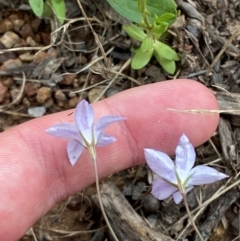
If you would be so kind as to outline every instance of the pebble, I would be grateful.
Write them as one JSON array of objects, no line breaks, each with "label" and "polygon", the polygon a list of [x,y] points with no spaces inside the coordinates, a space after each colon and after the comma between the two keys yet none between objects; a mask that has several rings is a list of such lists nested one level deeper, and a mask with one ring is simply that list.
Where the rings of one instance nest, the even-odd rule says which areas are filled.
[{"label": "pebble", "polygon": [[37,44],[34,39],[30,36],[28,37],[27,37],[26,41],[27,45],[31,46],[32,47],[38,46],[37,45]]},{"label": "pebble", "polygon": [[37,55],[34,56],[34,60],[32,60],[36,63],[41,63],[42,62],[49,57],[47,53],[44,51],[40,51],[42,52],[38,52]]},{"label": "pebble", "polygon": [[38,88],[37,87],[34,83],[28,82],[25,84],[24,92],[27,97],[32,97],[36,95],[37,93]]},{"label": "pebble", "polygon": [[[0,64],[2,64],[6,61],[10,59],[15,59],[17,58],[17,54],[16,53],[11,51],[12,52],[7,52],[0,54]],[[0,42],[0,49],[6,49],[4,45]]]},{"label": "pebble", "polygon": [[19,58],[21,61],[28,62],[32,62],[34,58],[34,55],[29,52],[25,52],[27,53],[24,53],[20,55],[19,54]]},{"label": "pebble", "polygon": [[0,68],[0,70],[5,71],[11,69],[17,68],[21,66],[22,64],[21,60],[19,59],[10,59],[6,61],[3,63],[3,64]]},{"label": "pebble", "polygon": [[33,32],[36,33],[38,32],[40,25],[42,21],[41,19],[37,18],[36,18],[32,20],[31,25]]},{"label": "pebble", "polygon": [[34,36],[31,26],[29,23],[26,23],[21,29],[19,33],[20,34],[22,38],[26,39],[28,36]]},{"label": "pebble", "polygon": [[15,32],[19,33],[21,29],[25,22],[25,21],[21,19],[17,19],[12,23],[14,23],[13,28]]},{"label": "pebble", "polygon": [[79,101],[79,98],[78,97],[74,97],[70,99],[68,105],[69,103],[69,108],[75,108]]},{"label": "pebble", "polygon": [[46,112],[46,107],[44,106],[40,106],[42,107],[32,107],[28,109],[28,113],[30,116],[37,117],[43,116]]},{"label": "pebble", "polygon": [[62,79],[61,84],[68,85],[72,85],[75,78],[76,78],[76,74],[67,74],[69,75],[64,75],[63,77],[63,81]]},{"label": "pebble", "polygon": [[151,213],[153,213],[157,212],[158,208],[159,210],[160,205],[159,200],[155,198],[152,194],[148,194],[143,198],[142,203],[145,210]]},{"label": "pebble", "polygon": [[47,87],[42,87],[37,90],[37,96],[36,98],[39,104],[40,102],[41,104],[45,102],[47,99],[51,97],[51,88]]},{"label": "pebble", "polygon": [[8,31],[12,30],[13,26],[13,23],[7,19],[4,19],[4,20],[0,22],[0,33],[4,33]]},{"label": "pebble", "polygon": [[6,32],[3,36],[2,36],[0,40],[5,47],[7,48],[11,48],[16,44],[18,43],[20,38],[19,37],[17,34],[11,31]]},{"label": "pebble", "polygon": [[5,87],[10,88],[14,83],[13,78],[11,77],[8,77],[4,78],[2,82],[4,86],[7,86]]},{"label": "pebble", "polygon": [[8,90],[9,89],[0,82],[0,103],[2,103],[3,102],[5,97],[6,97]]},{"label": "pebble", "polygon": [[58,89],[55,93],[54,95],[55,99],[61,101],[65,101],[67,99],[66,96],[62,91],[63,90]]},{"label": "pebble", "polygon": [[[88,93],[88,98],[90,103],[94,102],[99,97],[103,90],[102,88],[95,88],[91,89]],[[105,97],[103,96],[99,99],[101,100]]]}]

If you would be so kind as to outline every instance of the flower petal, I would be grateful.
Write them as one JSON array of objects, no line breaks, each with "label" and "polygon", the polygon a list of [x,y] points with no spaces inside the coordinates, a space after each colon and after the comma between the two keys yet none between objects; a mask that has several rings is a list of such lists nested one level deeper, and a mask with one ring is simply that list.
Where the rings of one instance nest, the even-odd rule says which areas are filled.
[{"label": "flower petal", "polygon": [[117,139],[113,136],[109,136],[105,134],[101,134],[99,137],[99,139],[97,143],[97,146],[100,147],[106,146],[116,141]]},{"label": "flower petal", "polygon": [[175,164],[177,169],[178,174],[181,180],[185,180],[186,178],[186,176],[193,166],[195,162],[196,156],[196,154],[193,146],[189,141],[189,140],[185,134],[184,133],[181,137],[178,145],[175,152],[176,152]]},{"label": "flower petal", "polygon": [[160,200],[163,200],[167,198],[174,193],[177,189],[177,188],[161,179],[162,178],[158,177],[154,179],[152,185],[152,192],[153,196]]},{"label": "flower petal", "polygon": [[[174,202],[177,204],[179,204],[182,200],[183,199],[182,194],[178,191],[172,194]],[[189,187],[185,190],[185,194],[187,194],[191,189],[192,191],[193,187],[194,186]]]},{"label": "flower petal", "polygon": [[77,128],[74,124],[66,123],[61,123],[63,124],[58,124],[51,127],[46,130],[45,132],[53,136],[62,138],[73,139],[79,140],[81,139],[79,133],[78,129]]},{"label": "flower petal", "polygon": [[178,204],[182,201],[183,198],[181,193],[178,191],[174,193],[173,192],[172,196],[175,203]]},{"label": "flower petal", "polygon": [[77,127],[86,141],[90,144],[91,144],[92,140],[92,131],[94,119],[94,112],[92,106],[85,100],[81,100],[76,107],[75,112],[75,122],[77,126]]},{"label": "flower petal", "polygon": [[99,140],[99,138],[104,129],[110,124],[112,124],[112,123],[125,120],[126,118],[119,116],[105,116],[103,117],[102,117],[96,122],[94,126],[95,126],[94,129],[95,135],[94,133],[95,143],[96,145]]},{"label": "flower petal", "polygon": [[172,183],[177,184],[176,176],[174,171],[175,169],[173,162],[168,155],[162,152],[151,149],[144,149],[145,158],[150,169],[160,177]]},{"label": "flower petal", "polygon": [[189,175],[193,175],[190,178],[188,182],[188,185],[199,185],[208,184],[228,177],[228,176],[220,172],[219,172],[213,168],[206,166],[202,165],[194,167],[192,170],[191,170]]},{"label": "flower petal", "polygon": [[73,165],[75,165],[75,164],[82,153],[84,149],[85,148],[76,141],[72,139],[68,142],[67,149],[68,155],[70,163]]}]

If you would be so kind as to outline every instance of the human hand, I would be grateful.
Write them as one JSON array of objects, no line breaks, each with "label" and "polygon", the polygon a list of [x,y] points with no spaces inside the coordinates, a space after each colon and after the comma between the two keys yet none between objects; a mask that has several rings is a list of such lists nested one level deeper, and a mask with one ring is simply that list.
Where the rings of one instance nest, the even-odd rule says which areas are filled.
[{"label": "human hand", "polygon": [[[86,150],[74,166],[69,163],[66,148],[67,140],[55,138],[46,134],[45,130],[51,126],[58,123],[73,121],[72,110],[42,117],[12,128],[0,134],[1,143],[0,150],[0,188],[1,192],[0,205],[0,241],[18,240],[37,220],[51,209],[54,204],[70,196],[91,184],[95,181],[93,164]],[[127,120],[111,125],[106,132],[115,136],[117,141],[109,146],[97,149],[99,172],[101,178],[134,165],[142,164],[144,160],[143,148],[157,149],[172,155],[183,132],[187,135],[194,146],[200,145],[208,139],[216,129],[219,117],[216,113],[212,115],[179,113],[167,111],[166,108],[185,109],[219,109],[215,98],[207,88],[195,81],[189,80],[173,80],[139,87],[122,92],[112,97],[93,104],[96,119],[107,114],[127,117]]]}]

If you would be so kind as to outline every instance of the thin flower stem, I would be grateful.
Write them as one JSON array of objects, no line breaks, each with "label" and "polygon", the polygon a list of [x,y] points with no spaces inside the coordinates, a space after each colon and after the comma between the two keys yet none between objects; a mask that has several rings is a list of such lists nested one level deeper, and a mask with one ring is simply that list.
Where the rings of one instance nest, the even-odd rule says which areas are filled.
[{"label": "thin flower stem", "polygon": [[[96,186],[98,199],[100,207],[102,213],[106,223],[115,241],[119,241],[119,240],[116,235],[112,228],[112,227],[107,216],[104,208],[102,203],[102,199],[100,191],[99,182],[98,172],[97,163],[97,158],[96,158],[93,159],[94,167],[96,182]],[[94,156],[96,157],[96,155]]]},{"label": "thin flower stem", "polygon": [[205,241],[199,231],[197,227],[198,226],[196,226],[191,214],[188,204],[185,192],[184,191],[182,192],[180,191],[183,198],[184,202],[187,212],[188,215],[191,223],[196,232],[199,237],[201,241]]}]

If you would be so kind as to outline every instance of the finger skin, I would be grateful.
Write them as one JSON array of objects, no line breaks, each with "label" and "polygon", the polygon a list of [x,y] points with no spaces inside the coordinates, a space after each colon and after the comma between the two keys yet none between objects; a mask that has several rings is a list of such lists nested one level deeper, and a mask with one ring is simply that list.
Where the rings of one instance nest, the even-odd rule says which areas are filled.
[{"label": "finger skin", "polygon": [[[73,194],[94,182],[94,175],[93,164],[86,150],[74,166],[69,163],[66,150],[67,140],[61,139],[47,135],[45,130],[56,123],[73,122],[73,109],[63,112],[38,118],[10,129],[0,134],[1,145],[0,150],[0,188],[1,192],[0,207],[0,215],[1,219],[0,226],[0,241],[17,240],[43,215],[57,202]],[[216,129],[220,117],[216,114],[193,114],[170,112],[165,108],[186,109],[218,109],[218,105],[211,91],[194,80],[172,80],[143,86],[125,91],[105,100],[93,104],[96,119],[104,115],[119,115],[128,118],[124,121],[112,124],[107,128],[106,132],[116,137],[118,141],[109,146],[97,149],[99,173],[101,178],[131,166],[144,163],[143,148],[151,148],[173,154],[182,133],[186,134],[194,146],[200,145],[208,139]]]}]

